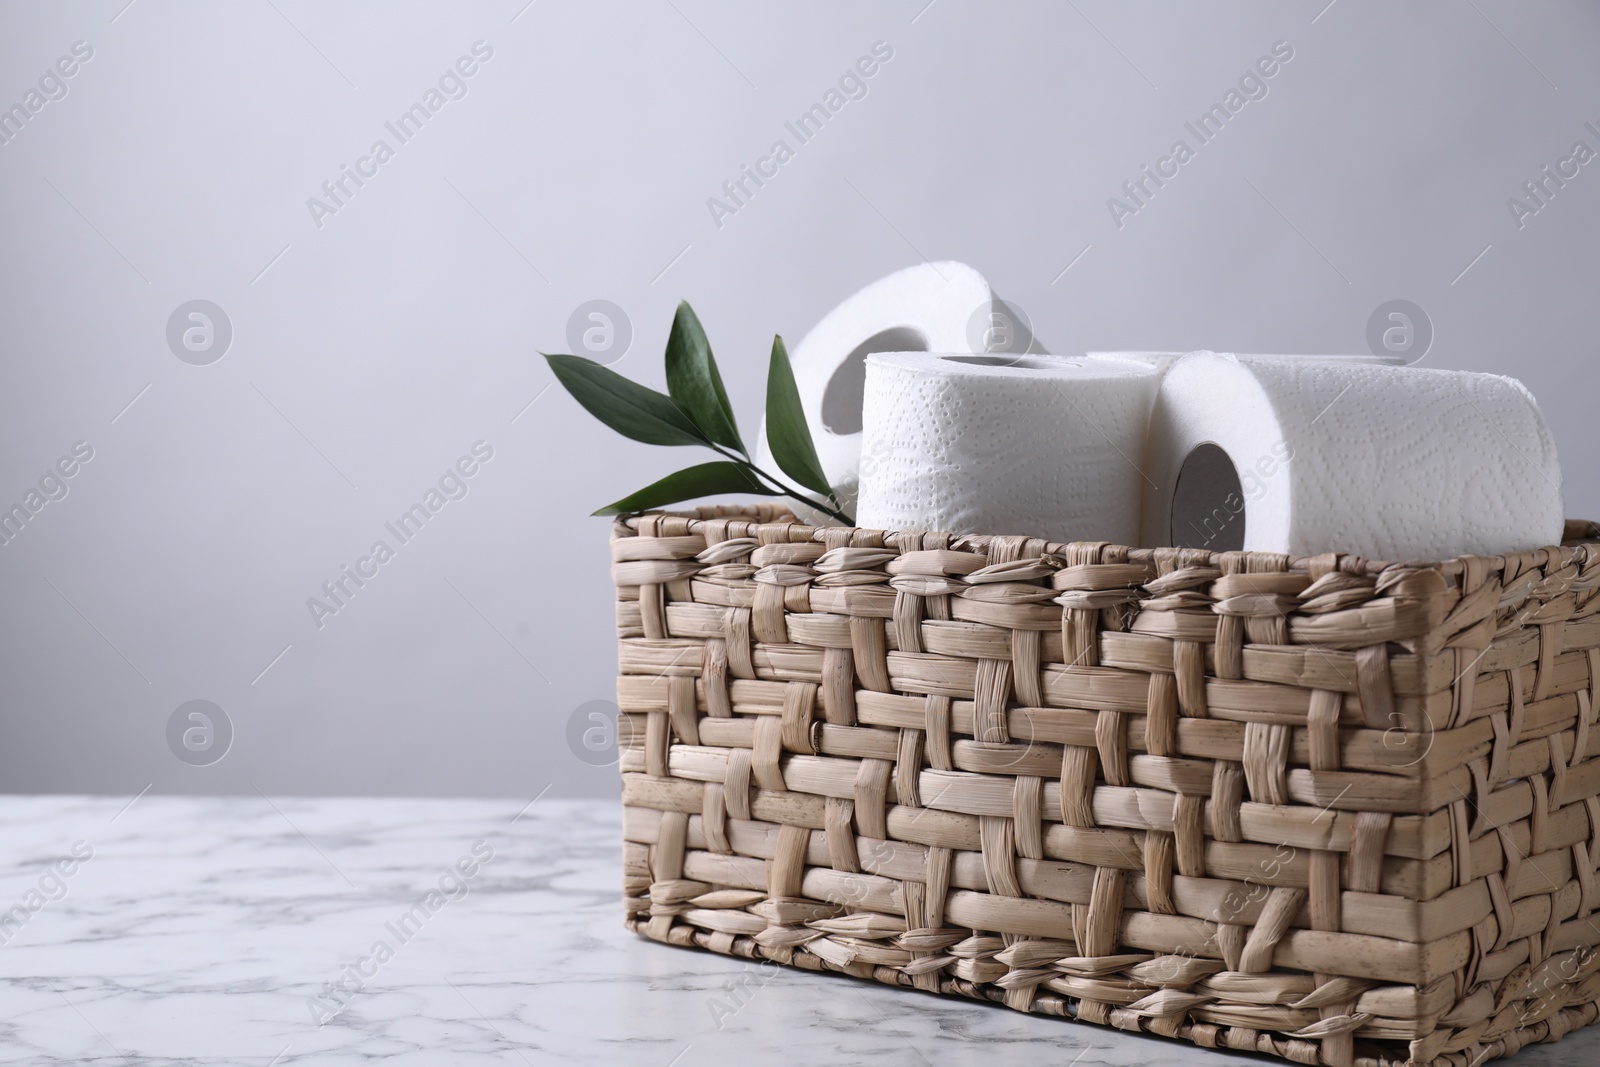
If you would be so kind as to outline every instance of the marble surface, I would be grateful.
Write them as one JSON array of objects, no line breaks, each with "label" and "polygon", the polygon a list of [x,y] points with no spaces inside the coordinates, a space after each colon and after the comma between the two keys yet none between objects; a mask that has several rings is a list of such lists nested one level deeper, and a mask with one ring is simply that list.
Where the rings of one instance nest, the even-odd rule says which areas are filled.
[{"label": "marble surface", "polygon": [[[618,808],[602,802],[459,800],[0,796],[0,1061],[8,1064],[317,1065],[371,1064],[639,1064],[660,1067],[746,1062],[897,1065],[1118,1065],[1180,1061],[1234,1067],[1266,1061],[840,978],[779,969],[643,941],[621,928]],[[1600,1027],[1525,1052],[1517,1067],[1592,1064],[1600,1057]]]}]

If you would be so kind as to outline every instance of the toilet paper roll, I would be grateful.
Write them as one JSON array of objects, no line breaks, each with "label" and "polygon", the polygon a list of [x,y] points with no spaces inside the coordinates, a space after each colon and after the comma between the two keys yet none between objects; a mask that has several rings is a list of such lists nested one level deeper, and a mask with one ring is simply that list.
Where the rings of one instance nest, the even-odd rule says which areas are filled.
[{"label": "toilet paper roll", "polygon": [[1148,547],[1167,545],[1224,550],[1240,548],[1307,556],[1335,550],[1387,561],[1436,560],[1467,553],[1491,555],[1559,543],[1563,527],[1561,475],[1553,441],[1532,395],[1515,379],[1495,375],[1354,362],[1196,353],[1173,364],[1161,383],[1149,428],[1142,541]]},{"label": "toilet paper roll", "polygon": [[1063,357],[910,353],[877,354],[868,357],[857,524],[869,528],[1026,535],[1055,541],[1104,540],[1130,545],[1137,536],[1141,482],[1137,466],[1158,378],[1154,367],[1136,362]]},{"label": "toilet paper roll", "polygon": [[[918,264],[882,278],[846,299],[820,320],[790,352],[797,389],[824,474],[848,513],[856,503],[866,357],[875,352],[905,351],[1041,353],[1025,315],[998,297],[978,271],[957,261]],[[756,463],[775,474],[779,469],[768,447],[766,422],[762,420]],[[801,507],[802,518],[820,524],[832,522],[819,512]]]}]

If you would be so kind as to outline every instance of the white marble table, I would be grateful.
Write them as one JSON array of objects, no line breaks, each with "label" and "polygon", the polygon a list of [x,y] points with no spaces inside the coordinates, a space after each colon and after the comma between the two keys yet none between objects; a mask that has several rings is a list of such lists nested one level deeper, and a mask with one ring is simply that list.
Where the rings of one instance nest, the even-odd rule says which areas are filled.
[{"label": "white marble table", "polygon": [[[602,802],[500,801],[157,797],[109,798],[0,796],[0,1063],[33,1065],[78,1064],[244,1065],[633,1064],[660,1067],[749,1062],[896,1065],[1114,1065],[1177,1061],[1237,1067],[1262,1061],[845,979],[783,970],[771,975],[741,961],[644,942],[621,927],[618,810]],[[1600,1055],[1600,1027],[1519,1055],[1518,1067],[1593,1064]]]}]

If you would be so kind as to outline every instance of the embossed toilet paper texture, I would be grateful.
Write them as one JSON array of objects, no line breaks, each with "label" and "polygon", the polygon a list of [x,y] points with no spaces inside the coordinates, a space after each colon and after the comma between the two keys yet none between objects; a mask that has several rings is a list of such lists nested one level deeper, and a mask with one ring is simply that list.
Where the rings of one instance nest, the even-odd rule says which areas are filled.
[{"label": "embossed toilet paper texture", "polygon": [[1096,540],[1133,544],[1138,532],[1141,478],[1137,466],[1158,378],[1154,367],[1129,361],[1028,357],[1008,366],[974,364],[931,353],[876,354],[868,358],[858,524],[872,528],[1025,535],[1059,541]]}]

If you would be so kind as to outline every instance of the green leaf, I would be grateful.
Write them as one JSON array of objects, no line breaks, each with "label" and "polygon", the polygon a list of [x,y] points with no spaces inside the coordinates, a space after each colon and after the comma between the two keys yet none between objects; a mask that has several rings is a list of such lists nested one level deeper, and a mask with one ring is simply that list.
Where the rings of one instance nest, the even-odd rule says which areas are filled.
[{"label": "green leaf", "polygon": [[572,355],[544,354],[558,381],[587,411],[606,425],[630,439],[657,445],[702,445],[708,443],[706,436],[673,399],[630,380],[589,359]]},{"label": "green leaf", "polygon": [[671,329],[665,355],[666,378],[670,395],[712,442],[746,452],[737,429],[734,415],[709,344],[700,322],[690,305],[686,301],[679,304]]},{"label": "green leaf", "polygon": [[832,489],[821,467],[803,410],[787,352],[780,335],[774,337],[767,383],[767,402],[766,411],[768,443],[780,468],[807,489],[832,497]]},{"label": "green leaf", "polygon": [[609,515],[638,512],[700,497],[726,493],[745,493],[772,496],[783,495],[780,491],[765,486],[745,464],[727,461],[715,461],[694,466],[674,473],[592,514]]}]

